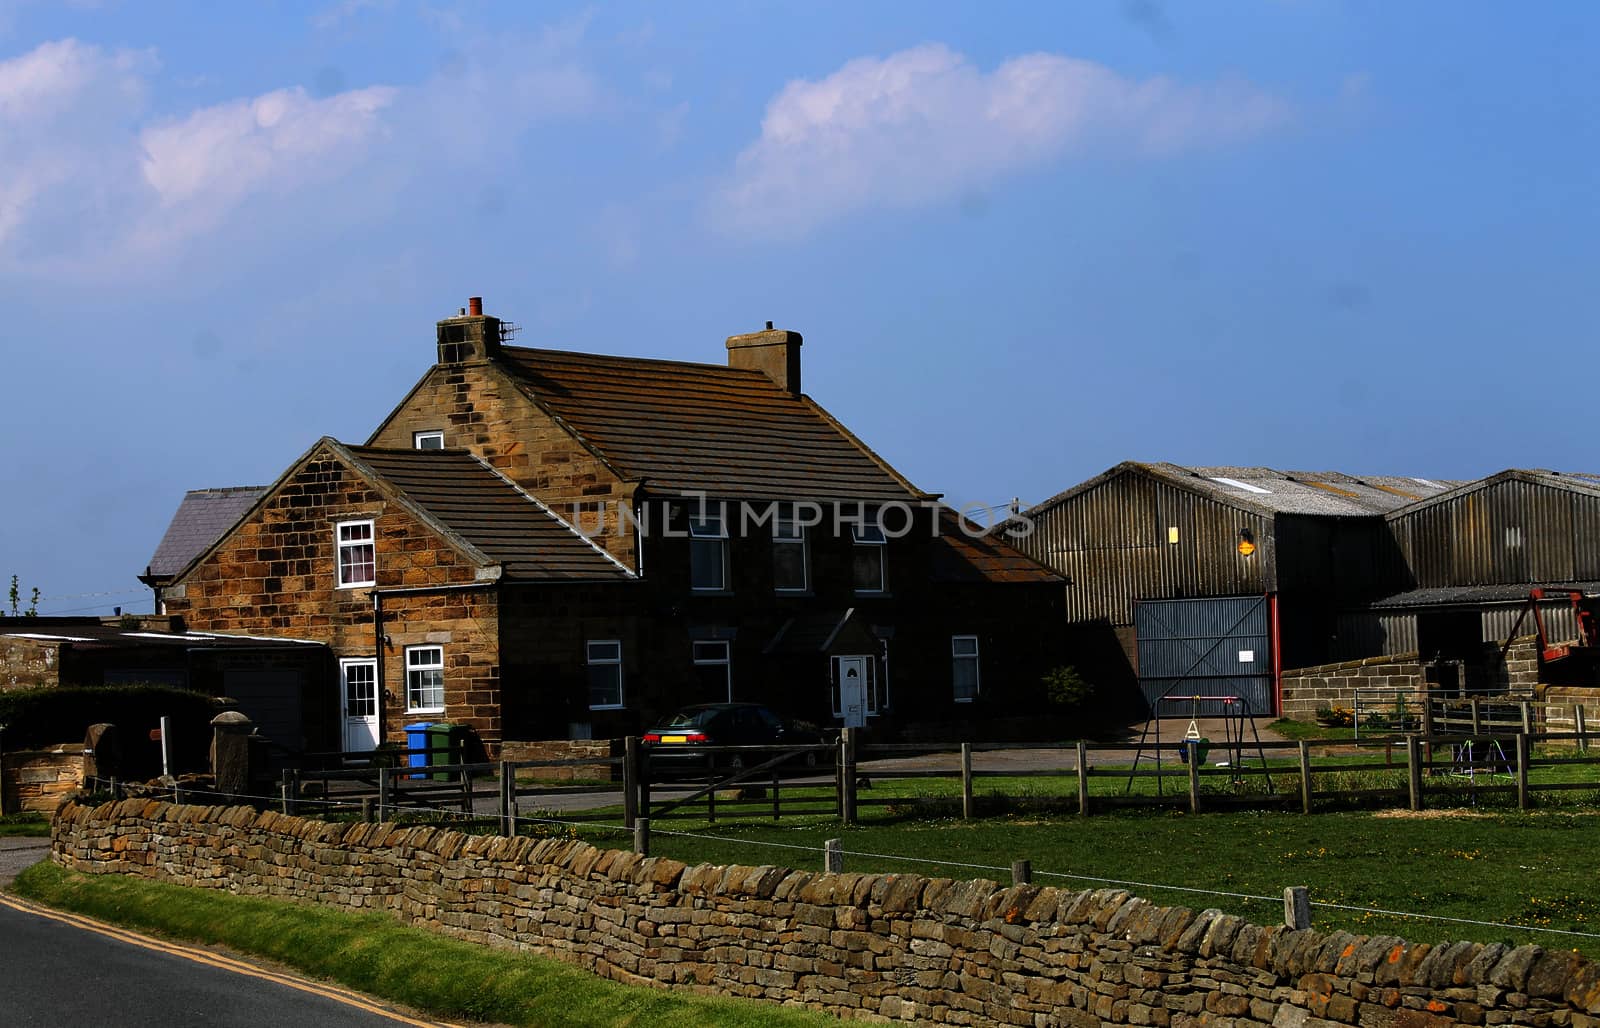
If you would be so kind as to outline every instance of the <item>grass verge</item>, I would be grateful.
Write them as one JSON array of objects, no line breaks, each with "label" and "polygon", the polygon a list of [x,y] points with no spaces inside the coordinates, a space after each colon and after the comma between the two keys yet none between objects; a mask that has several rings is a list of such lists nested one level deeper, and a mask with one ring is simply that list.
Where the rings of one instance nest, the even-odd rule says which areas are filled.
[{"label": "grass verge", "polygon": [[0,816],[0,837],[49,837],[50,831],[49,819],[45,815],[35,812],[24,812]]},{"label": "grass verge", "polygon": [[146,932],[265,957],[311,975],[440,1017],[537,1026],[799,1026],[837,1023],[824,1015],[760,1003],[622,985],[550,959],[462,942],[404,925],[381,913],[356,913],[178,886],[117,875],[83,875],[44,861],[21,873],[12,890],[28,899]]}]

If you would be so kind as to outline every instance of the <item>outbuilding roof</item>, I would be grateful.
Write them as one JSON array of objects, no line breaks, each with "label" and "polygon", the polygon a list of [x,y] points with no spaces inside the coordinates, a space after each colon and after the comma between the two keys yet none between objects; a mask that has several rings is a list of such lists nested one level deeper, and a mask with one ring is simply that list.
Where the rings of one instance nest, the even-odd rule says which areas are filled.
[{"label": "outbuilding roof", "polygon": [[1391,512],[1390,518],[1399,518],[1421,509],[1440,503],[1448,503],[1460,496],[1508,482],[1520,482],[1559,489],[1587,496],[1600,496],[1600,474],[1581,472],[1561,472],[1544,469],[1518,469],[1512,468],[1472,481],[1454,483],[1450,490],[1432,495],[1423,500]]},{"label": "outbuilding roof", "polygon": [[1442,493],[1460,484],[1452,480],[1382,475],[1356,475],[1331,471],[1287,471],[1264,467],[1230,466],[1183,466],[1165,462],[1124,462],[1037,505],[1027,513],[1040,513],[1118,475],[1131,472],[1152,476],[1234,507],[1262,515],[1287,514],[1329,516],[1378,516]]},{"label": "outbuilding roof", "polygon": [[625,479],[642,480],[654,491],[701,491],[715,498],[891,501],[925,496],[810,398],[787,391],[759,371],[704,364],[504,346],[500,360],[527,395],[560,419]]}]

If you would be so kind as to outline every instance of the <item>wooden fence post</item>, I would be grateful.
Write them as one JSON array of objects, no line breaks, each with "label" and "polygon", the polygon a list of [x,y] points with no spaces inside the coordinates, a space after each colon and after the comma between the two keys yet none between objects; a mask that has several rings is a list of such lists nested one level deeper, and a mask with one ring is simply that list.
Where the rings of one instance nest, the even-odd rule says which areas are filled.
[{"label": "wooden fence post", "polygon": [[1472,734],[1474,738],[1481,734],[1481,725],[1480,702],[1479,697],[1473,697],[1470,701],[1471,723]]},{"label": "wooden fence post", "polygon": [[825,841],[824,860],[824,871],[831,873],[843,873],[844,867],[842,845],[842,840],[836,838]]},{"label": "wooden fence post", "polygon": [[294,778],[292,769],[285,768],[282,773],[282,781],[280,790],[282,813],[286,815],[293,815],[295,811]]},{"label": "wooden fence post", "polygon": [[632,828],[638,815],[638,797],[637,788],[639,749],[639,737],[629,736],[624,739],[623,782],[624,826]]},{"label": "wooden fence post", "polygon": [[960,746],[960,759],[962,802],[962,815],[963,819],[969,819],[973,816],[974,798],[971,743],[963,742]]},{"label": "wooden fence post", "polygon": [[1432,698],[1425,689],[1423,696],[1421,734],[1425,737],[1430,737],[1434,734],[1433,715],[1433,703]]},{"label": "wooden fence post", "polygon": [[635,819],[633,826],[634,841],[633,846],[634,852],[641,856],[649,856],[650,828],[650,818],[641,816]]},{"label": "wooden fence post", "polygon": [[1087,816],[1089,812],[1089,802],[1087,756],[1087,744],[1080,739],[1076,744],[1076,769],[1077,777],[1079,812],[1080,816]]},{"label": "wooden fence post", "polygon": [[1189,747],[1187,765],[1188,771],[1189,801],[1190,812],[1196,814],[1201,812],[1201,803],[1199,777],[1199,763],[1197,747]]},{"label": "wooden fence post", "polygon": [[1311,911],[1308,888],[1304,886],[1291,886],[1284,889],[1284,925],[1291,929],[1307,929],[1311,927]]},{"label": "wooden fence post", "polygon": [[1529,735],[1533,734],[1532,704],[1525,699],[1520,702],[1520,710],[1523,733]]},{"label": "wooden fence post", "polygon": [[1516,737],[1516,755],[1517,795],[1519,810],[1527,810],[1529,805],[1528,778],[1529,744],[1527,735],[1519,733]]},{"label": "wooden fence post", "polygon": [[855,823],[857,810],[856,781],[856,745],[855,729],[847,727],[842,730],[840,741],[840,773],[841,819],[844,824],[849,825]]},{"label": "wooden fence post", "polygon": [[1031,884],[1032,879],[1031,870],[1031,861],[1025,859],[1012,862],[1012,873],[1013,885],[1022,885]]},{"label": "wooden fence post", "polygon": [[379,791],[377,817],[380,822],[388,820],[391,814],[392,768],[386,767],[379,767]]},{"label": "wooden fence post", "polygon": [[1410,811],[1421,811],[1423,803],[1419,737],[1410,734],[1406,739],[1406,749]]},{"label": "wooden fence post", "polygon": [[511,813],[514,806],[515,772],[510,761],[502,760],[499,767],[499,780],[498,805],[500,824],[500,834],[505,837],[510,837],[515,834]]},{"label": "wooden fence post", "polygon": [[369,823],[373,821],[373,800],[371,796],[361,797],[361,819],[363,823]]},{"label": "wooden fence post", "polygon": [[473,802],[473,789],[471,772],[464,763],[458,772],[460,785],[462,789],[461,807],[462,813],[469,814],[474,813]]},{"label": "wooden fence post", "polygon": [[1576,704],[1574,709],[1575,713],[1575,725],[1577,736],[1577,747],[1580,752],[1587,752],[1586,729],[1586,713],[1584,704]]},{"label": "wooden fence post", "polygon": [[1308,741],[1300,740],[1298,744],[1298,755],[1299,759],[1301,800],[1303,813],[1310,814],[1312,810],[1312,803],[1313,793],[1312,786],[1311,765]]}]

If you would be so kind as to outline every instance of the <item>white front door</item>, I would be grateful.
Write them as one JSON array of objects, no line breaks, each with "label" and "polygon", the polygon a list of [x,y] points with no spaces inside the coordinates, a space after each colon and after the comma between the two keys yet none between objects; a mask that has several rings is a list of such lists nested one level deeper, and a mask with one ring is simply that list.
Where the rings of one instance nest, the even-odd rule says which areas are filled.
[{"label": "white front door", "polygon": [[840,656],[838,662],[840,709],[844,727],[865,727],[867,708],[867,679],[869,662],[873,658],[866,656]]},{"label": "white front door", "polygon": [[340,663],[342,684],[343,731],[343,749],[348,752],[366,752],[375,748],[379,741],[379,728],[376,661],[372,659],[342,659]]}]

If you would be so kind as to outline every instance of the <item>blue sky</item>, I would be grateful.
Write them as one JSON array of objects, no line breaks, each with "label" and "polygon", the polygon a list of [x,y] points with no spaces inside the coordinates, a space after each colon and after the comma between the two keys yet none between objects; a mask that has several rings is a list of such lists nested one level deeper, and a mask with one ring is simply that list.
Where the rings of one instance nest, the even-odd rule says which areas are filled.
[{"label": "blue sky", "polygon": [[1597,471],[1588,405],[1597,324],[1600,8],[1587,4],[1163,3],[1158,0],[1070,4],[415,4],[405,0],[205,5],[0,1],[0,300],[5,308],[3,417],[15,446],[0,468],[0,572],[43,590],[42,613],[149,609],[139,574],[186,488],[268,483],[323,433],[360,443],[432,361],[432,323],[480,294],[489,312],[523,325],[520,344],[720,363],[725,336],[773,322],[805,333],[805,388],[917,483],[959,504],[1038,500],[1126,459],[1470,478],[1515,465]]}]

